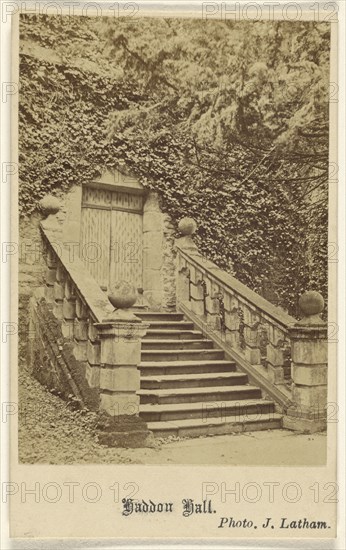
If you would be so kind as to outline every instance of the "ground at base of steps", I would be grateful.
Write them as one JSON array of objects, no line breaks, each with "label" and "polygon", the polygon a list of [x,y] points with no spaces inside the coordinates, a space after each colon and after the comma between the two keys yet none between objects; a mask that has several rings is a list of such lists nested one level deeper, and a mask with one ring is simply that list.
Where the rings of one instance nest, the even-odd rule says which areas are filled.
[{"label": "ground at base of steps", "polygon": [[60,398],[51,394],[22,367],[19,378],[19,462],[33,464],[147,464],[246,465],[303,466],[319,466],[325,464],[327,438],[325,433],[308,435],[300,434],[286,430],[274,430],[190,439],[172,437],[164,438],[157,438],[155,448],[127,449],[114,449],[100,446],[88,427],[88,420],[70,410]]}]

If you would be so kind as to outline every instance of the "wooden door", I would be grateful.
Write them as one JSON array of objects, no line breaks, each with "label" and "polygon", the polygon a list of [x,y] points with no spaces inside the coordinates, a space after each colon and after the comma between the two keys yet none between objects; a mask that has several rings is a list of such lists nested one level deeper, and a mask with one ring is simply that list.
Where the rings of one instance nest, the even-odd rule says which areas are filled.
[{"label": "wooden door", "polygon": [[92,275],[102,288],[107,289],[109,282],[110,242],[111,214],[111,192],[100,189],[96,189],[83,187],[82,202],[81,229],[81,248],[80,255],[88,271]]},{"label": "wooden door", "polygon": [[109,279],[110,285],[119,280],[123,280],[133,283],[136,289],[142,288],[142,233],[143,229],[142,224],[142,196],[123,192],[112,192],[111,226],[110,269]]},{"label": "wooden door", "polygon": [[107,289],[117,281],[124,280],[133,284],[137,290],[142,287],[142,220],[143,200],[142,196],[121,191],[108,191],[86,187],[83,188],[81,234],[81,256],[90,274],[95,278],[102,288]]}]

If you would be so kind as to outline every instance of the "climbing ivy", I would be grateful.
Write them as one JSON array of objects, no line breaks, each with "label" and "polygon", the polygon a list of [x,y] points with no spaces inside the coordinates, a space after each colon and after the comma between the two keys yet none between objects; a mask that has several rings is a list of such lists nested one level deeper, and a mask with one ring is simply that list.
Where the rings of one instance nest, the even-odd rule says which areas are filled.
[{"label": "climbing ivy", "polygon": [[[19,121],[20,179],[19,198],[21,215],[29,215],[36,209],[39,199],[48,192],[60,195],[72,185],[89,181],[107,167],[119,167],[136,175],[144,186],[158,191],[163,209],[176,222],[183,216],[195,217],[198,227],[196,239],[202,253],[256,291],[263,292],[263,283],[268,280],[277,293],[280,305],[295,315],[298,295],[306,289],[318,289],[327,299],[327,192],[325,172],[328,165],[325,82],[324,78],[327,61],[328,28],[301,24],[296,29],[280,25],[256,26],[262,41],[262,58],[268,46],[264,62],[253,62],[258,43],[245,24],[237,28],[215,23],[204,28],[202,21],[190,22],[191,40],[186,40],[188,22],[149,20],[134,24],[121,20],[109,22],[102,19],[21,16],[21,35],[24,45],[20,60],[20,113]],[[300,85],[288,98],[270,88],[279,67],[286,85]],[[218,85],[227,48],[231,48],[227,83]],[[304,99],[302,92],[312,82],[317,86],[319,94]],[[206,28],[215,42],[211,47],[205,36]],[[318,200],[311,200],[311,192],[317,184]]]}]

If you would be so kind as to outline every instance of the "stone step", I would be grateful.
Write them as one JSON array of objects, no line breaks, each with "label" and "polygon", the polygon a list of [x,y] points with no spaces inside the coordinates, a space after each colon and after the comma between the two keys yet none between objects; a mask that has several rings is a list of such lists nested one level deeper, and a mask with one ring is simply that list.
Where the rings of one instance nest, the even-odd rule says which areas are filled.
[{"label": "stone step", "polygon": [[157,321],[148,321],[150,324],[150,329],[161,330],[171,329],[172,330],[194,330],[194,325],[192,322],[186,321],[161,321],[155,320]]},{"label": "stone step", "polygon": [[169,339],[176,340],[180,339],[182,340],[199,339],[203,339],[203,332],[196,330],[178,330],[152,329],[148,329],[146,334],[142,340],[153,339],[162,339],[166,340]]},{"label": "stone step", "polygon": [[209,359],[212,360],[220,360],[224,358],[224,354],[223,350],[213,349],[184,350],[172,350],[168,349],[158,350],[147,350],[143,349],[141,353],[141,361],[172,361],[187,360],[204,361]]},{"label": "stone step", "polygon": [[151,339],[147,339],[142,341],[142,350],[164,350],[168,349],[170,350],[177,349],[181,350],[198,349],[213,349],[214,345],[213,341],[205,339],[197,340],[181,340]]},{"label": "stone step", "polygon": [[247,375],[239,372],[233,372],[229,373],[225,372],[219,372],[215,373],[184,374],[162,375],[141,376],[141,389],[159,389],[182,388],[205,387],[210,386],[214,387],[216,386],[245,384],[249,381]]},{"label": "stone step", "polygon": [[140,389],[137,393],[140,397],[140,404],[173,404],[198,403],[204,399],[210,402],[228,401],[256,399],[261,398],[261,390],[256,387],[248,385],[240,385],[236,386],[199,387],[191,388],[155,389]]},{"label": "stone step", "polygon": [[176,436],[177,437],[194,437],[216,435],[222,435],[243,432],[249,432],[272,429],[280,429],[282,426],[282,415],[272,412],[270,413],[263,413],[259,415],[243,415],[229,416],[225,419],[206,419],[202,418],[167,421],[148,422],[148,429],[152,431],[155,436],[160,437]]},{"label": "stone step", "polygon": [[260,399],[253,399],[251,400],[242,400],[222,401],[218,402],[212,401],[203,401],[191,403],[157,404],[139,404],[139,416],[147,422],[165,421],[198,418],[206,422],[211,418],[217,418],[221,421],[226,421],[228,416],[256,415],[259,417],[263,414],[275,413],[274,402]]},{"label": "stone step", "polygon": [[275,413],[275,404],[269,400],[261,399],[261,389],[248,383],[248,375],[238,371],[235,362],[226,360],[223,350],[215,348],[212,340],[205,337],[203,332],[195,329],[194,324],[186,319],[183,314],[172,312],[155,312],[142,310],[134,313],[150,326],[142,341],[141,362],[139,366],[141,377],[141,388],[138,392],[140,399],[139,414],[148,424],[148,428],[157,436],[173,435],[183,437],[192,437],[281,428],[283,416]]},{"label": "stone step", "polygon": [[184,320],[184,316],[182,313],[172,312],[162,312],[142,311],[133,311],[134,314],[141,319],[146,322],[157,321],[163,322],[168,321],[175,321],[179,322]]},{"label": "stone step", "polygon": [[236,366],[235,362],[224,360],[205,360],[203,361],[142,361],[139,366],[141,376],[160,375],[188,374],[211,373],[226,372],[228,373],[236,371]]}]

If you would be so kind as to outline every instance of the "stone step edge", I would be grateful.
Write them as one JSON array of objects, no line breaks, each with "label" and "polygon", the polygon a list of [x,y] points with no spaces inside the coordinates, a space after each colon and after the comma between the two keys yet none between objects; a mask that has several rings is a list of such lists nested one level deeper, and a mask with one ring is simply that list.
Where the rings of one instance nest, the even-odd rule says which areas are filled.
[{"label": "stone step edge", "polygon": [[206,360],[202,361],[198,360],[192,361],[187,360],[185,361],[169,361],[165,360],[161,361],[141,361],[138,366],[138,368],[153,368],[157,367],[159,368],[168,367],[166,368],[173,367],[182,367],[187,366],[185,367],[202,366],[209,366],[209,365],[213,366],[217,365],[222,366],[230,366],[234,367],[236,365],[235,362],[226,359],[222,360]]},{"label": "stone step edge", "polygon": [[153,396],[162,397],[192,395],[198,394],[219,393],[244,392],[244,393],[252,391],[260,391],[258,387],[244,384],[243,385],[225,386],[214,386],[185,388],[159,389],[143,389],[136,391],[137,395],[144,396]]},{"label": "stone step edge", "polygon": [[221,372],[219,373],[206,373],[186,374],[150,375],[142,376],[143,381],[155,382],[186,381],[200,380],[217,379],[232,379],[236,378],[247,377],[247,374],[238,372]]},{"label": "stone step edge", "polygon": [[207,349],[200,348],[202,349],[187,350],[181,349],[183,350],[175,349],[177,350],[167,349],[156,350],[158,349],[150,350],[142,349],[142,354],[144,353],[149,354],[147,353],[162,354],[167,354],[186,353],[190,354],[195,353],[193,354],[200,353],[200,354],[207,353],[223,353],[224,355],[224,351],[219,349],[211,349],[205,348]]},{"label": "stone step edge", "polygon": [[155,333],[166,335],[175,334],[185,334],[185,333],[204,336],[203,335],[202,331],[197,330],[181,329],[183,330],[177,329],[151,329],[149,328],[146,333],[146,335],[150,334]]},{"label": "stone step edge", "polygon": [[255,414],[249,415],[228,416],[224,421],[216,418],[205,419],[201,418],[176,420],[172,421],[151,421],[147,422],[147,426],[150,431],[155,431],[159,430],[161,431],[176,430],[181,428],[210,427],[232,424],[245,424],[253,422],[273,422],[282,420],[283,415],[276,413],[266,413],[259,416]]},{"label": "stone step edge", "polygon": [[178,317],[182,319],[183,321],[184,317],[184,314],[180,312],[176,311],[177,312],[154,311],[146,310],[141,310],[137,312],[135,310],[131,310],[132,313],[137,314],[140,316],[153,316],[158,317],[162,316],[171,317]]},{"label": "stone step edge", "polygon": [[178,321],[164,321],[166,320],[158,321],[152,321],[148,320],[149,325],[152,326],[165,325],[169,327],[173,325],[178,325],[179,327],[183,327],[187,325],[189,326],[193,326],[193,322],[191,321],[185,321],[187,320],[182,321],[176,320]]},{"label": "stone step edge", "polygon": [[148,344],[165,344],[169,345],[172,344],[189,345],[199,343],[213,343],[213,341],[209,339],[150,339],[146,338],[148,339],[143,339],[142,343]]},{"label": "stone step edge", "polygon": [[210,401],[204,401],[192,403],[164,404],[139,404],[139,413],[158,412],[174,412],[191,411],[201,409],[205,410],[208,405],[215,407],[216,404],[218,407],[222,404],[224,408],[230,407],[234,407],[238,403],[242,407],[258,405],[259,406],[263,406],[274,405],[274,402],[269,400],[255,399],[250,400],[249,399],[245,400],[221,401],[220,402]]}]

